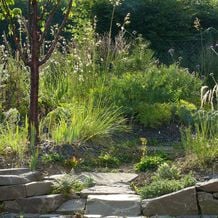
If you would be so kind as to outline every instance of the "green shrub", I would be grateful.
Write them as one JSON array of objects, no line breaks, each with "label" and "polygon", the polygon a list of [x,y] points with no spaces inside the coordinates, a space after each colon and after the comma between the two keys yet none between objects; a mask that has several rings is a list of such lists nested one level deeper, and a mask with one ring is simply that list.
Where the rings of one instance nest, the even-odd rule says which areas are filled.
[{"label": "green shrub", "polygon": [[153,128],[161,126],[161,125],[169,123],[171,119],[172,115],[172,106],[169,104],[161,103],[157,103],[151,104],[141,103],[137,109],[137,115],[138,113],[137,120],[146,127],[151,127]]},{"label": "green shrub", "polygon": [[197,107],[193,104],[184,100],[180,100],[176,105],[176,109],[174,110],[176,110],[175,115],[179,118],[180,122],[181,122],[187,125],[193,124],[193,116],[197,109]]},{"label": "green shrub", "polygon": [[174,180],[180,179],[181,175],[181,174],[180,170],[177,167],[173,166],[168,165],[170,164],[164,163],[160,165],[157,170],[153,179],[158,180],[167,179],[171,180],[176,179]]},{"label": "green shrub", "polygon": [[196,182],[195,178],[190,174],[189,174],[187,175],[186,175],[182,178],[179,180],[174,180],[176,179],[171,180],[167,179],[155,180],[149,184],[147,184],[143,187],[139,189],[139,193],[142,197],[143,199],[148,198],[152,198],[167,194],[173,192],[183,189],[183,188],[191,186],[195,184]]},{"label": "green shrub", "polygon": [[104,167],[112,168],[116,168],[119,167],[120,163],[120,161],[115,157],[108,153],[104,154],[102,154],[98,157],[97,161],[99,166]]},{"label": "green shrub", "polygon": [[[145,72],[139,72],[131,73],[127,72],[120,76],[113,76],[106,84],[102,89],[93,89],[93,93],[96,98],[108,99],[105,103],[110,104],[112,103],[119,107],[121,107],[125,114],[129,116],[134,116],[139,112],[139,117],[144,104],[151,105],[157,103],[164,104],[173,103],[177,102],[182,99],[186,101],[200,104],[200,99],[197,103],[196,100],[200,96],[199,92],[201,85],[201,80],[195,76],[190,74],[188,71],[174,64],[168,67],[163,65],[159,67],[153,65],[147,68]],[[169,113],[169,109],[166,105],[167,111],[167,116]]]},{"label": "green shrub", "polygon": [[161,156],[145,156],[147,157],[142,157],[139,163],[135,164],[135,166],[134,166],[136,171],[141,171],[154,170],[158,168],[158,166],[164,162],[165,162],[166,159]]}]

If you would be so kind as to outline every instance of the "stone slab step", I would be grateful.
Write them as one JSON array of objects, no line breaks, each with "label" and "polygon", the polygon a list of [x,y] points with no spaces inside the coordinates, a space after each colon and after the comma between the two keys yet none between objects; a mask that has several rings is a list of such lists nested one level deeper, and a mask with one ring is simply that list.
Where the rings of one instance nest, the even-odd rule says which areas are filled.
[{"label": "stone slab step", "polygon": [[34,196],[38,196],[43,195],[50,194],[51,190],[52,192],[52,187],[53,183],[50,181],[36,181],[38,182],[33,182],[25,184],[26,196],[29,197]]},{"label": "stone slab step", "polygon": [[137,216],[141,214],[141,201],[140,196],[136,195],[124,194],[117,194],[113,195],[89,195],[88,197],[85,214],[93,215],[112,216]]},{"label": "stone slab step", "polygon": [[30,172],[30,169],[28,168],[10,168],[6,169],[0,169],[0,175],[19,175],[21,174]]},{"label": "stone slab step", "polygon": [[55,211],[64,201],[64,199],[62,195],[60,194],[55,194],[51,195],[35,196],[34,197],[24,198],[18,199],[14,201],[5,201],[4,203],[5,207],[5,211],[12,212],[34,213],[43,214]]},{"label": "stone slab step", "polygon": [[0,186],[4,186],[15,185],[24,184],[29,182],[31,181],[23,176],[19,175],[0,175]]},{"label": "stone slab step", "polygon": [[196,198],[196,191],[195,187],[190,187],[182,190],[165,195],[156,198],[148,199],[143,200],[142,203],[143,215],[150,217],[152,216],[161,215],[179,216],[184,215],[198,215],[197,201]]},{"label": "stone slab step", "polygon": [[70,215],[52,214],[46,214],[42,215],[38,214],[22,214],[22,217],[21,214],[9,213],[11,214],[7,213],[9,214],[0,214],[0,218],[22,218],[20,217],[25,218],[72,218],[72,216]]},{"label": "stone slab step", "polygon": [[88,178],[94,179],[93,180],[96,185],[106,185],[106,186],[110,185],[123,183],[124,184],[128,184],[134,180],[134,179],[138,177],[138,175],[137,174],[127,173],[98,173],[88,172],[84,172],[77,176],[76,179],[82,181]]},{"label": "stone slab step", "polygon": [[83,197],[87,197],[89,195],[100,195],[117,194],[134,194],[136,193],[132,190],[131,189],[129,185],[120,184],[122,185],[120,185],[116,184],[118,185],[104,186],[99,186],[99,185],[89,188],[85,189],[81,191],[81,196]]},{"label": "stone slab step", "polygon": [[77,213],[81,213],[83,214],[85,210],[86,203],[86,199],[73,199],[63,203],[56,211],[58,214],[67,214],[72,215]]},{"label": "stone slab step", "polygon": [[[109,216],[95,215],[84,215],[84,218],[148,218],[144,216]],[[162,217],[165,218],[170,218],[168,217]],[[160,217],[156,217],[154,218],[158,218]],[[175,218],[174,216],[173,218]]]},{"label": "stone slab step", "polygon": [[0,201],[5,201],[14,200],[16,199],[28,197],[35,196],[45,195],[50,193],[52,189],[52,184],[54,184],[50,181],[40,181],[38,182],[33,182],[19,185],[1,186],[0,187]]},{"label": "stone slab step", "polygon": [[1,186],[18,185],[28,183],[34,181],[42,180],[41,179],[41,174],[38,172],[30,172],[32,171],[25,173],[17,175],[0,175],[0,186]]}]

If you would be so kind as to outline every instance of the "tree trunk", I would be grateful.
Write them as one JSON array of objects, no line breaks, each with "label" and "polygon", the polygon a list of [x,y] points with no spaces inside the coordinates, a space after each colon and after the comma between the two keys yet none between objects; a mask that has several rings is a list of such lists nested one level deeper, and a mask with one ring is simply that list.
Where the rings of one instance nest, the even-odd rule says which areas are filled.
[{"label": "tree trunk", "polygon": [[31,67],[31,81],[30,88],[30,102],[29,121],[29,137],[35,137],[31,139],[34,140],[35,145],[36,145],[39,139],[39,130],[38,111],[38,102],[39,84],[39,67],[37,62],[35,63],[33,63]]},{"label": "tree trunk", "polygon": [[38,17],[38,5],[37,0],[32,0],[31,4],[32,4],[31,28],[31,61],[30,68],[31,72],[30,89],[30,101],[29,122],[29,136],[32,142],[34,142],[34,145],[38,145],[37,144],[39,140],[39,129],[38,112],[38,108],[39,78],[39,57],[40,49],[39,38]]}]

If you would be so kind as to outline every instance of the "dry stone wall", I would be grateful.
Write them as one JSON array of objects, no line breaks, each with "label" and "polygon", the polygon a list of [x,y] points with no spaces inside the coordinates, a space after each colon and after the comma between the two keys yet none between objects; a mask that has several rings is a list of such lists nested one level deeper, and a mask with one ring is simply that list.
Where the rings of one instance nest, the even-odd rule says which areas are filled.
[{"label": "dry stone wall", "polygon": [[0,202],[1,208],[5,211],[0,211],[0,218],[15,218],[20,217],[20,213],[25,214],[21,216],[26,218],[41,217],[54,218],[91,217],[93,218],[102,217],[159,217],[163,216],[184,218],[189,217],[195,218],[199,217],[218,218],[218,179],[213,179],[179,191],[155,198],[141,200],[140,196],[135,193],[130,187],[130,183],[138,176],[136,174],[114,173],[81,173],[80,175],[72,174],[75,179],[82,181],[88,178],[94,179],[95,186],[81,191],[77,196],[73,196],[69,199],[65,199],[61,194],[51,194],[52,186],[53,182],[65,175],[54,175],[43,179],[38,172],[31,172],[29,169],[23,168],[21,169],[14,169],[0,170]]}]

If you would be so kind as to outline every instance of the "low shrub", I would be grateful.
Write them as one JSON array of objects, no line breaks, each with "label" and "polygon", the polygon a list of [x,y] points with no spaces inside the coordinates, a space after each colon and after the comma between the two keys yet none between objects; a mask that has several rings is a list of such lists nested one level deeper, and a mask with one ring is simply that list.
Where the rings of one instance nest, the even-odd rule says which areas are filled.
[{"label": "low shrub", "polygon": [[167,160],[160,155],[156,155],[154,156],[146,156],[141,158],[140,162],[139,162],[134,166],[136,171],[142,171],[153,170],[157,169],[159,165],[166,161]]},{"label": "low shrub", "polygon": [[184,100],[180,100],[177,104],[176,102],[175,114],[181,123],[188,125],[194,124],[193,123],[193,118],[194,114],[197,110],[197,108],[194,104]]},{"label": "low shrub", "polygon": [[171,180],[176,179],[174,180],[180,179],[181,175],[181,174],[180,170],[177,167],[173,166],[168,165],[170,164],[164,163],[160,165],[157,170],[154,177],[152,178],[155,180],[162,180],[167,179]]},{"label": "low shrub", "polygon": [[148,198],[152,198],[167,194],[173,192],[183,189],[183,188],[191,186],[195,184],[196,182],[195,178],[190,174],[186,175],[182,178],[179,180],[173,179],[171,180],[167,179],[155,180],[149,184],[147,184],[143,187],[139,189],[139,193],[142,197],[143,199]]},{"label": "low shrub", "polygon": [[161,126],[161,125],[169,123],[171,119],[172,115],[172,107],[170,104],[162,103],[158,103],[150,104],[142,103],[138,106],[137,111],[137,120],[146,127],[150,127],[155,128]]},{"label": "low shrub", "polygon": [[101,167],[116,168],[120,165],[120,161],[114,156],[110,155],[112,154],[106,153],[105,154],[101,154],[98,158],[97,161],[99,166]]}]

